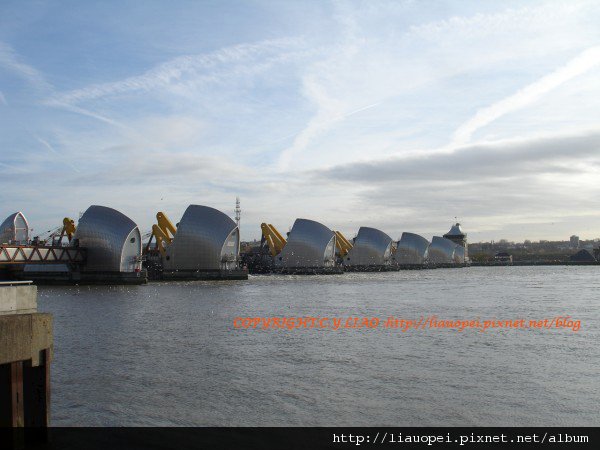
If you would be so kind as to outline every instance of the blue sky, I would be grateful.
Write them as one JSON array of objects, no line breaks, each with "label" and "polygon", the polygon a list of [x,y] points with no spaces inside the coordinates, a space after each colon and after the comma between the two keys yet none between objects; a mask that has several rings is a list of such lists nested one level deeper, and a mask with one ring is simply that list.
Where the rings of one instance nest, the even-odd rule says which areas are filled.
[{"label": "blue sky", "polygon": [[544,2],[290,1],[113,1],[94,2],[2,1],[0,11],[0,216],[23,210],[36,234],[59,225],[65,215],[75,217],[92,204],[111,205],[133,218],[143,231],[150,229],[155,212],[162,209],[176,222],[189,203],[206,204],[232,214],[236,195],[242,198],[242,238],[260,237],[259,223],[266,221],[286,232],[297,216],[318,220],[353,237],[360,225],[379,227],[397,239],[404,230],[429,236],[445,233],[457,215],[472,241],[508,239],[567,239],[572,233],[584,238],[600,238],[600,3],[593,1]]}]

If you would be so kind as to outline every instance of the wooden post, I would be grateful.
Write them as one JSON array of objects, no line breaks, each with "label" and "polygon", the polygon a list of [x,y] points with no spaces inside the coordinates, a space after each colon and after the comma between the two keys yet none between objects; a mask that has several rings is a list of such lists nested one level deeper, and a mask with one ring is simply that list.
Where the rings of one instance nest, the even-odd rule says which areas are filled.
[{"label": "wooden post", "polygon": [[24,395],[25,401],[24,410],[25,426],[30,427],[49,427],[50,384],[50,370],[49,351],[47,349],[40,351],[40,365],[32,368],[31,361],[24,362]]},{"label": "wooden post", "polygon": [[11,370],[10,378],[11,400],[12,405],[11,412],[11,427],[24,427],[24,408],[23,385],[23,362],[19,361],[10,363],[10,372]]}]

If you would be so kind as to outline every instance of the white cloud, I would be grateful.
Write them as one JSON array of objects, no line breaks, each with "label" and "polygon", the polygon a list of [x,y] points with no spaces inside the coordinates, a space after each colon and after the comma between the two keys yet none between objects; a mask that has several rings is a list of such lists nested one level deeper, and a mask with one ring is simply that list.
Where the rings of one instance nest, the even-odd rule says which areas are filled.
[{"label": "white cloud", "polygon": [[593,164],[600,164],[600,128],[590,130],[580,130],[576,133],[548,135],[516,139],[506,139],[493,142],[478,143],[455,148],[450,152],[443,149],[426,153],[421,152],[411,155],[387,158],[360,163],[345,164],[315,172],[325,179],[342,180],[352,183],[374,185],[407,181],[416,182],[426,185],[460,181],[473,181],[485,179],[506,179],[511,177],[527,175],[535,177],[547,173],[561,175],[560,180],[575,175],[578,179],[584,172],[596,170]]},{"label": "white cloud", "polygon": [[[347,128],[349,112],[374,104],[383,106],[363,116],[396,129],[421,128],[424,120],[418,109],[430,105],[431,109],[442,105],[455,110],[445,119],[435,110],[428,112],[428,118],[438,130],[429,134],[437,137],[448,127],[447,133],[452,133],[452,124],[466,119],[468,101],[477,105],[495,93],[484,84],[487,79],[500,78],[497,82],[513,87],[517,78],[503,80],[500,76],[511,72],[524,78],[548,66],[556,67],[561,57],[587,46],[593,37],[593,28],[582,23],[591,8],[584,3],[548,4],[483,13],[468,14],[411,26],[406,29],[389,25],[404,20],[412,6],[381,3],[375,9],[368,4],[337,2],[336,6],[335,25],[328,51],[308,65],[302,78],[302,94],[313,107],[313,115],[306,119],[304,128],[295,135],[291,144],[281,150],[276,168],[280,171],[293,170],[298,167],[317,167],[362,153],[353,147],[360,138]],[[456,105],[449,104],[449,92],[482,89],[485,95],[474,98],[455,97]],[[364,149],[368,157],[389,153],[393,141]],[[393,117],[403,110],[406,118],[414,123],[393,123]],[[397,151],[408,151],[408,146],[396,143]],[[371,142],[382,141],[371,132]],[[436,124],[433,119],[443,119],[445,124]]]},{"label": "white cloud", "polygon": [[[432,235],[442,233],[455,215],[469,224],[469,229],[479,231],[489,238],[499,238],[499,233],[508,238],[557,238],[556,233],[571,234],[585,215],[586,237],[597,237],[600,216],[599,187],[594,181],[600,173],[600,128],[571,134],[558,134],[469,145],[449,153],[441,151],[427,155],[419,154],[342,165],[314,173],[311,191],[343,192],[354,200],[347,205],[348,212],[341,212],[337,218],[341,222],[351,220],[360,211],[361,222],[371,222],[393,235],[399,235],[404,230]],[[549,223],[562,223],[562,227],[548,228]],[[526,224],[541,224],[538,230]],[[523,226],[519,229],[515,228],[516,223]]]}]

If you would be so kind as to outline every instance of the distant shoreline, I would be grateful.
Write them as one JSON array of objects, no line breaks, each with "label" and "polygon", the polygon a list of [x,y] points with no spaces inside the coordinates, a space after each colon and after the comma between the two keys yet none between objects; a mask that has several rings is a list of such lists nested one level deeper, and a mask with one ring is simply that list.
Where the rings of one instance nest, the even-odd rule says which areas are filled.
[{"label": "distant shoreline", "polygon": [[476,266],[480,267],[491,266],[542,266],[575,265],[579,266],[582,265],[586,266],[591,265],[600,265],[600,262],[592,262],[562,261],[521,261],[507,262],[491,261],[489,262],[471,262],[470,266],[474,267]]}]

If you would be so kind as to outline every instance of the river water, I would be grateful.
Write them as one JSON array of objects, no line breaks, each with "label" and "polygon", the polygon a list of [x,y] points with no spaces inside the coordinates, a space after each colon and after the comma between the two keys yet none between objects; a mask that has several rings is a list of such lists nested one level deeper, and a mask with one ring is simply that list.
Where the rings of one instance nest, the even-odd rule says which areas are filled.
[{"label": "river water", "polygon": [[[600,415],[600,332],[599,309],[600,276],[598,266],[549,266],[545,267],[485,267],[321,276],[251,276],[249,281],[156,283],[137,287],[39,287],[38,310],[54,314],[54,359],[52,365],[52,426],[356,426],[597,426]],[[403,331],[383,327],[387,317],[417,320],[435,315],[439,320],[540,320],[564,315],[580,322],[580,329],[554,327],[549,329],[489,328],[484,332],[477,330],[428,329]],[[360,317],[382,318],[376,329],[234,329],[235,317],[297,317],[301,316],[337,318]]]}]

